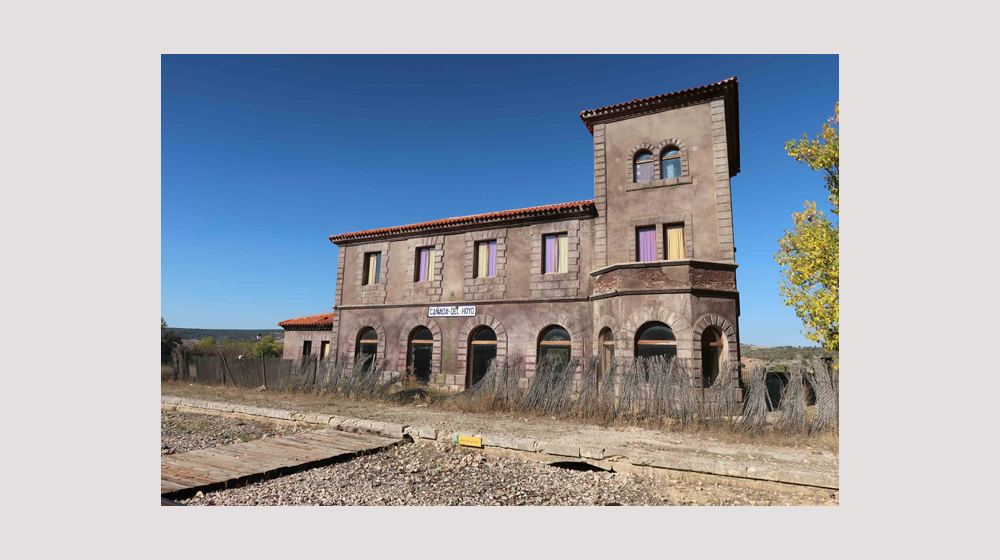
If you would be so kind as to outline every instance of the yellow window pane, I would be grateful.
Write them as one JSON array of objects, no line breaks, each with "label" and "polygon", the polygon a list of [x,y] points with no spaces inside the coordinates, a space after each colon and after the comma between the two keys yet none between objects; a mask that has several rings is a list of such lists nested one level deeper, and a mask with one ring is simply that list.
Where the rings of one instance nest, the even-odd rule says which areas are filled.
[{"label": "yellow window pane", "polygon": [[489,251],[489,242],[483,242],[478,244],[478,252],[477,259],[478,257],[477,277],[488,277]]},{"label": "yellow window pane", "polygon": [[435,279],[435,270],[434,266],[435,260],[435,249],[431,247],[428,251],[428,258],[426,276],[426,280],[431,281]]},{"label": "yellow window pane", "polygon": [[667,227],[667,260],[683,259],[687,257],[685,255],[684,232],[683,227]]},{"label": "yellow window pane", "polygon": [[557,272],[563,273],[568,271],[568,239],[566,235],[558,235],[557,250]]}]

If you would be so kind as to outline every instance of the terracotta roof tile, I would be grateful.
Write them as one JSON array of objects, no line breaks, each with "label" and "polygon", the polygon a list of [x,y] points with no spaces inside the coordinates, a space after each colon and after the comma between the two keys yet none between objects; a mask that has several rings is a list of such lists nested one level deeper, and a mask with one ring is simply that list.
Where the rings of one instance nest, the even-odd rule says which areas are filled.
[{"label": "terracotta roof tile", "polygon": [[332,325],[334,312],[325,313],[295,318],[279,322],[277,326],[319,326]]},{"label": "terracotta roof tile", "polygon": [[586,120],[600,112],[606,112],[613,109],[618,110],[626,109],[634,105],[661,100],[669,97],[692,93],[730,83],[737,83],[736,76],[711,84],[696,87],[669,93],[653,96],[642,99],[635,98],[634,100],[591,110],[581,111],[580,116],[591,133],[593,133],[592,125]]},{"label": "terracotta roof tile", "polygon": [[335,242],[370,237],[376,237],[420,230],[428,230],[466,224],[495,221],[525,217],[564,213],[578,211],[592,210],[594,206],[594,200],[579,201],[494,212],[481,214],[449,218],[400,226],[346,233],[330,236],[330,241]]}]

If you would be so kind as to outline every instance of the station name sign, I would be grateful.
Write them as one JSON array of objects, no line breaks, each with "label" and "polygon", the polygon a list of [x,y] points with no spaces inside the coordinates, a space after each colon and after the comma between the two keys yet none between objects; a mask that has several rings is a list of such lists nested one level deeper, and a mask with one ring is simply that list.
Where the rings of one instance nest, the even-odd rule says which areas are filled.
[{"label": "station name sign", "polygon": [[471,317],[476,315],[476,306],[472,305],[473,306],[433,306],[428,308],[428,317]]}]

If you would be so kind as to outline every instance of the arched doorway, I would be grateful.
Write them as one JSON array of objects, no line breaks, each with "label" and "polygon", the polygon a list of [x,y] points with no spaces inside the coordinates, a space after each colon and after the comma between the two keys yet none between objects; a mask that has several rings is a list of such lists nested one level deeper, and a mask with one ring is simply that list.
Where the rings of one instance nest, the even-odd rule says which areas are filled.
[{"label": "arched doorway", "polygon": [[365,360],[364,371],[369,371],[373,366],[378,353],[378,335],[375,329],[371,327],[366,327],[359,332],[356,344],[355,362]]},{"label": "arched doorway", "polygon": [[570,360],[571,352],[571,339],[569,333],[562,327],[557,325],[549,327],[543,331],[539,339],[537,354],[539,362],[547,358],[553,360],[555,364],[555,371],[561,371]]},{"label": "arched doorway", "polygon": [[725,354],[724,349],[724,343],[721,331],[715,327],[709,327],[704,330],[702,334],[701,350],[702,368],[702,387],[711,387],[715,382],[721,369],[722,363],[722,359]]},{"label": "arched doorway", "polygon": [[491,327],[481,326],[475,330],[470,338],[468,352],[471,358],[467,361],[466,388],[470,387],[482,379],[486,372],[491,361],[497,357],[497,336]]},{"label": "arched doorway", "polygon": [[428,383],[430,380],[432,365],[433,345],[433,335],[430,329],[424,326],[413,329],[408,340],[407,359],[407,369],[415,379],[424,384]]}]

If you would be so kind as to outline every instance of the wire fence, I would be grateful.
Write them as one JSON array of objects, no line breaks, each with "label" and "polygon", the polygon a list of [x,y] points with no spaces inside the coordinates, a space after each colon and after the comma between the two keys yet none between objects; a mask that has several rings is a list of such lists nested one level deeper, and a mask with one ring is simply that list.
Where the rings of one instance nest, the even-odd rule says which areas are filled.
[{"label": "wire fence", "polygon": [[[698,387],[695,367],[685,360],[668,358],[613,359],[605,369],[597,358],[572,359],[567,363],[544,358],[537,363],[533,377],[527,378],[523,355],[513,354],[492,360],[483,379],[465,391],[438,399],[436,405],[472,412],[501,411],[587,419],[602,423],[646,423],[725,426],[743,432],[775,431],[782,433],[810,435],[839,429],[839,374],[828,362],[817,359],[808,364],[794,364],[777,377],[760,364],[722,363],[716,378]],[[173,379],[209,384],[283,391],[304,391],[363,399],[388,399],[403,388],[402,377],[387,372],[388,361],[366,357],[352,364],[344,355],[335,360],[319,360],[314,355],[298,361],[244,357],[189,355],[177,349],[170,358],[174,372]]]}]

